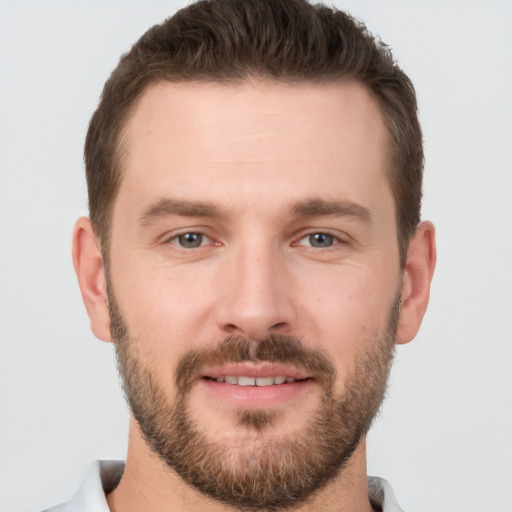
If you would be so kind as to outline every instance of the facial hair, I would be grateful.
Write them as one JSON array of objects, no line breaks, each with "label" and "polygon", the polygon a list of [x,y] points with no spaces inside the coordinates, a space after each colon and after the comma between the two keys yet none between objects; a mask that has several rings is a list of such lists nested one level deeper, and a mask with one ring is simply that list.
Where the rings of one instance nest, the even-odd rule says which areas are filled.
[{"label": "facial hair", "polygon": [[[387,326],[370,339],[361,340],[365,347],[356,361],[354,374],[344,384],[344,391],[341,397],[334,398],[336,371],[328,355],[320,350],[310,348],[294,337],[272,335],[256,342],[241,336],[228,336],[211,349],[189,351],[181,357],[175,371],[175,396],[171,397],[156,383],[150,367],[142,362],[138,349],[144,341],[131,336],[109,286],[109,302],[112,336],[115,341],[119,369],[128,403],[148,445],[168,466],[189,484],[209,497],[242,510],[257,510],[274,511],[288,509],[306,501],[313,493],[327,484],[342,471],[376,415],[385,394],[387,380],[393,357],[395,336],[399,315],[398,300],[392,306]],[[247,437],[236,442],[211,440],[193,419],[188,407],[188,397],[198,371],[218,364],[249,362],[283,363],[306,370],[322,388],[322,397],[315,413],[306,425],[291,439],[265,438],[265,429],[271,429],[276,419],[276,412],[269,410],[247,410],[239,412],[237,428],[247,430]]]}]

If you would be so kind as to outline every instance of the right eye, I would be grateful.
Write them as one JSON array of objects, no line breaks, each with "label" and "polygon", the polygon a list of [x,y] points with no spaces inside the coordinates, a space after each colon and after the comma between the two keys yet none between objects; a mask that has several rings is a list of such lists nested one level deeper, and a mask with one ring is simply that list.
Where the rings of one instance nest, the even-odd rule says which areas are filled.
[{"label": "right eye", "polygon": [[333,235],[327,233],[319,232],[317,233],[309,234],[300,241],[304,241],[303,245],[304,245],[316,248],[327,248],[338,243]]},{"label": "right eye", "polygon": [[188,232],[177,235],[168,241],[185,249],[194,249],[213,242],[207,236],[202,233],[196,232]]}]

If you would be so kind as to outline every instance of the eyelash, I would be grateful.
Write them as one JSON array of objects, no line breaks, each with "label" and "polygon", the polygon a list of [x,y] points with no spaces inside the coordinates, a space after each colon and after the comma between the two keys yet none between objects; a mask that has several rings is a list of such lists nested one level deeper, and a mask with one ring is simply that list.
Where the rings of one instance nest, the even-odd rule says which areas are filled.
[{"label": "eyelash", "polygon": [[[311,249],[329,249],[335,246],[348,243],[347,241],[336,235],[328,231],[313,231],[304,234],[296,241],[291,244],[293,246],[300,246],[307,247]],[[187,251],[189,250],[198,249],[207,245],[222,245],[218,242],[215,242],[211,237],[200,231],[189,231],[177,234],[166,240],[166,243],[178,246],[179,248]],[[200,238],[199,245],[193,245],[190,247],[185,247],[179,242],[182,237],[186,237],[188,236],[196,236]],[[331,242],[327,247],[315,246],[314,243],[322,244],[322,237],[324,237],[324,241]],[[307,239],[310,244],[303,244],[302,241]],[[316,241],[312,237],[319,237]],[[192,239],[192,244],[195,242]]]},{"label": "eyelash", "polygon": [[[202,247],[206,245],[220,245],[220,243],[214,242],[209,236],[204,233],[200,231],[188,231],[181,233],[177,234],[166,240],[166,244],[167,243],[178,246],[181,249],[187,250],[196,249]],[[179,239],[188,236],[197,236],[202,238],[199,245],[192,247],[185,247],[179,244]],[[210,241],[210,244],[207,243],[204,243],[205,239]]]},{"label": "eyelash", "polygon": [[[313,250],[318,249],[322,249],[327,250],[339,245],[347,244],[349,242],[340,236],[333,233],[327,230],[320,230],[318,231],[313,231],[303,234],[297,241],[292,243],[293,246],[303,246]],[[313,237],[323,237],[331,241],[330,245],[326,247],[321,247],[313,245],[314,244]],[[300,243],[305,240],[307,240],[310,242],[307,244]],[[315,241],[321,243],[321,240],[317,240]]]}]

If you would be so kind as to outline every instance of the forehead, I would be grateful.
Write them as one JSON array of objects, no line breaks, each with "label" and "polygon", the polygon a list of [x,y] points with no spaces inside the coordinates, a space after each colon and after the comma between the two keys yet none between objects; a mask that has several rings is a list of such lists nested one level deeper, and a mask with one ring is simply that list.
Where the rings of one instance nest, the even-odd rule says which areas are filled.
[{"label": "forehead", "polygon": [[[129,115],[121,139],[130,147],[148,136],[154,137],[158,130],[167,132],[167,141],[176,145],[186,143],[215,143],[219,135],[239,135],[244,123],[254,129],[274,130],[290,136],[320,136],[326,138],[326,144],[330,144],[332,137],[344,136],[348,131],[367,140],[385,137],[387,132],[377,103],[370,92],[361,84],[349,81],[285,83],[260,79],[233,83],[203,82],[176,82],[160,81],[149,85],[142,94]],[[223,122],[222,134],[217,130]],[[155,143],[163,142],[154,138]]]},{"label": "forehead", "polygon": [[141,197],[157,193],[183,196],[187,199],[214,199],[234,193],[228,187],[235,186],[240,194],[245,190],[248,196],[268,183],[276,199],[286,196],[291,200],[307,191],[315,195],[312,186],[318,187],[318,195],[329,195],[335,186],[352,194],[369,193],[376,197],[388,186],[385,174],[388,135],[377,103],[362,85],[350,82],[310,83],[290,84],[261,80],[254,80],[233,84],[196,82],[182,83],[158,82],[148,87],[134,107],[122,132],[123,172],[120,189],[135,192]]}]

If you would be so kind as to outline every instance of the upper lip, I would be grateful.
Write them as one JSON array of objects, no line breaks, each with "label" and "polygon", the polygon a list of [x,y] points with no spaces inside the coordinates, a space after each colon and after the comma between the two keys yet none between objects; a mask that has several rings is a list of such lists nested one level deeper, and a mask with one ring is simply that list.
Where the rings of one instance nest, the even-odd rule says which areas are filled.
[{"label": "upper lip", "polygon": [[215,379],[218,377],[232,375],[259,378],[280,376],[289,377],[299,380],[310,378],[312,376],[304,370],[296,367],[281,364],[265,363],[245,363],[228,364],[206,369],[198,373],[198,378],[208,378]]}]

